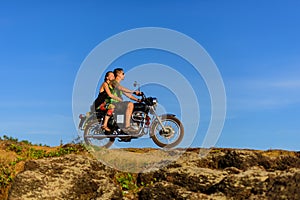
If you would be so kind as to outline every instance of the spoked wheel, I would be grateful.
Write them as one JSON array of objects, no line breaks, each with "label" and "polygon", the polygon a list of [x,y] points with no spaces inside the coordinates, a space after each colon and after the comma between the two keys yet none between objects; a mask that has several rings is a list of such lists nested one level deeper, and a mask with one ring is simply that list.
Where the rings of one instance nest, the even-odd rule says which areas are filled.
[{"label": "spoked wheel", "polygon": [[96,120],[94,121],[93,121],[87,125],[84,131],[84,140],[87,145],[91,145],[93,146],[109,148],[114,142],[115,138],[111,138],[97,139],[89,136],[98,135],[105,135],[105,131],[101,129],[101,127],[102,123],[100,123]]},{"label": "spoked wheel", "polygon": [[166,115],[161,118],[162,124],[163,124],[165,129],[164,130],[158,121],[154,122],[151,127],[151,132],[150,134],[154,143],[160,147],[167,148],[172,148],[176,146],[182,141],[184,134],[184,129],[182,123],[175,117],[171,115]]}]

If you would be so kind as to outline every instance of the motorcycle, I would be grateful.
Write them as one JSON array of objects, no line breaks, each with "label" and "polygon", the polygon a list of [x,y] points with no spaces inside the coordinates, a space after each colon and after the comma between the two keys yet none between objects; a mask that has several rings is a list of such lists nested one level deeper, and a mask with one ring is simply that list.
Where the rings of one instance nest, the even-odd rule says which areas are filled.
[{"label": "motorcycle", "polygon": [[105,131],[102,127],[106,111],[99,110],[88,112],[86,115],[82,114],[78,117],[80,118],[79,129],[84,131],[83,136],[84,140],[87,145],[90,145],[109,148],[118,137],[118,142],[129,142],[133,139],[136,139],[146,135],[149,135],[157,146],[164,148],[172,148],[178,145],[182,141],[184,134],[184,128],[180,120],[173,114],[164,114],[159,116],[156,112],[157,102],[157,98],[153,97],[148,97],[142,92],[138,95],[142,97],[140,103],[134,103],[134,108],[131,117],[131,127],[136,130],[132,133],[123,131],[125,114],[116,110],[110,118],[107,126],[112,131]]}]

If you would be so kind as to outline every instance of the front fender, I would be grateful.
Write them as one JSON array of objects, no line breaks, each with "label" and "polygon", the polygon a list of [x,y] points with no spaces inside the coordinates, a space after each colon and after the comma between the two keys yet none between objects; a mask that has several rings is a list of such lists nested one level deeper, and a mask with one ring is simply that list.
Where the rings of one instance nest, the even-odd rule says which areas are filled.
[{"label": "front fender", "polygon": [[168,113],[167,114],[163,114],[159,116],[162,120],[163,119],[169,117],[174,117],[177,115]]},{"label": "front fender", "polygon": [[[175,114],[171,114],[167,113],[168,114],[164,114],[157,116],[161,119],[165,119],[169,117],[175,117],[176,115]],[[155,120],[151,123],[154,124],[156,122],[158,122],[157,118],[155,118]]]}]

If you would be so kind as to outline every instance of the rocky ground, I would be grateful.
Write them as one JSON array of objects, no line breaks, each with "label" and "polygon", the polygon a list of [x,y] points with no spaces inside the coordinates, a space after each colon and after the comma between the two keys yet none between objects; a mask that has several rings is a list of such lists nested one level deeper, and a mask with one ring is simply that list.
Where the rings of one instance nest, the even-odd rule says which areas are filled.
[{"label": "rocky ground", "polygon": [[[188,199],[192,200],[205,199],[232,199],[236,200],[243,199],[277,199],[300,200],[300,152],[294,152],[275,150],[264,151],[229,149],[212,149],[208,150],[198,149],[188,149],[187,151],[179,150],[168,151],[169,155],[183,153],[179,158],[165,165],[156,165],[162,167],[138,173],[122,172],[103,164],[88,153],[76,154],[69,154],[59,157],[45,158],[25,161],[24,170],[16,175],[9,191],[8,200],[41,199],[45,200],[60,199],[97,199],[101,200],[110,199],[132,199],[149,200]],[[148,153],[153,150],[138,149],[139,155],[144,151]],[[157,149],[152,151],[158,156]],[[160,149],[162,156],[166,153]],[[130,152],[135,152],[131,148]]]}]

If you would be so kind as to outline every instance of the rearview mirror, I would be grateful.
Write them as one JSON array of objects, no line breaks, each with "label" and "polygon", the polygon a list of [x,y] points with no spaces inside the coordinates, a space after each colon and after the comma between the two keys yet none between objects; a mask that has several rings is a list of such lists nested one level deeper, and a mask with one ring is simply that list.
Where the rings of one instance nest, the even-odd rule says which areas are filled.
[{"label": "rearview mirror", "polygon": [[134,81],[133,86],[138,88],[137,89],[139,92],[140,90],[140,84],[136,81]]}]

